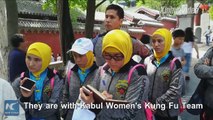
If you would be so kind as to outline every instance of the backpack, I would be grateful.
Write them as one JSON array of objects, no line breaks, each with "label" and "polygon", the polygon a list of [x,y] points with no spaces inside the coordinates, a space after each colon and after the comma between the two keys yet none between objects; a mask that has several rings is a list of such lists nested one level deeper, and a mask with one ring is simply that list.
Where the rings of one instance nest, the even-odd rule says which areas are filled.
[{"label": "backpack", "polygon": [[[170,70],[173,71],[176,59],[177,60],[179,59],[177,58],[175,56],[170,64]],[[180,97],[179,102],[180,106],[179,111],[181,113],[186,109],[184,108],[182,103],[182,99]],[[184,75],[182,71],[181,73],[181,77],[179,78],[183,80],[182,86],[182,88],[183,86],[182,91],[185,90],[185,86],[184,82],[185,84]],[[182,93],[182,92],[181,91],[181,93]]]},{"label": "backpack", "polygon": [[[147,107],[148,108],[144,107],[146,118],[146,120],[153,120],[153,114],[151,108]],[[143,64],[138,64],[136,65],[132,68],[130,70],[128,74],[128,85],[129,85],[131,81],[131,77],[133,72],[137,67],[141,67],[145,68],[145,65]],[[143,101],[142,103],[145,107],[145,105],[147,101]]]},{"label": "backpack", "polygon": [[[50,80],[50,87],[52,91],[54,87],[54,79],[55,81],[54,77],[54,75]],[[25,73],[26,72],[22,72],[21,74],[21,78],[23,78]],[[57,72],[54,68],[53,73],[56,74],[57,74]]]}]

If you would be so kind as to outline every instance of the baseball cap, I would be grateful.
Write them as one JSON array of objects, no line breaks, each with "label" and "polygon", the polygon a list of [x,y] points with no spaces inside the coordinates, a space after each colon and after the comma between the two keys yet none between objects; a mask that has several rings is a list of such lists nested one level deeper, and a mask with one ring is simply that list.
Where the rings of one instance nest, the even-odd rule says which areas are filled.
[{"label": "baseball cap", "polygon": [[88,51],[92,51],[93,53],[93,44],[91,40],[87,38],[80,38],[76,40],[72,46],[72,48],[68,51],[66,52],[68,53],[72,51],[82,55],[86,54]]}]

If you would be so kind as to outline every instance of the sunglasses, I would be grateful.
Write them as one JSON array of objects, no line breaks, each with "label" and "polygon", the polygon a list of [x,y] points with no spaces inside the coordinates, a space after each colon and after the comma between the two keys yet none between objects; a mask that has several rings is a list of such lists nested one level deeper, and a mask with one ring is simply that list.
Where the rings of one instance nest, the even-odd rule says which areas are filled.
[{"label": "sunglasses", "polygon": [[122,54],[118,54],[112,55],[108,53],[105,53],[104,51],[103,55],[104,59],[109,60],[114,59],[116,61],[120,61],[124,59],[124,56]]}]

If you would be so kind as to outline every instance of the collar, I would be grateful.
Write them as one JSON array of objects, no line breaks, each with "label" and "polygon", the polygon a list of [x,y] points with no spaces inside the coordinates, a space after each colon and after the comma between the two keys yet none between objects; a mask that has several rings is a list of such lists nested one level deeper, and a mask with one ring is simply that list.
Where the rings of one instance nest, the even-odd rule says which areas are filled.
[{"label": "collar", "polygon": [[[164,63],[168,63],[167,62],[169,63],[171,59],[172,60],[174,57],[171,51],[169,51],[167,55],[169,56],[163,61],[160,60],[160,65]],[[154,59],[154,54],[151,58],[153,64],[156,65],[155,61],[157,61],[155,57]],[[164,58],[164,57],[163,56],[163,58]],[[157,65],[157,67],[158,67],[158,66]]]},{"label": "collar", "polygon": [[[89,68],[87,69],[90,69],[91,72],[98,68],[98,67],[95,62],[94,62],[92,66]],[[75,72],[78,72],[79,67],[76,63],[73,68],[71,70]]]}]

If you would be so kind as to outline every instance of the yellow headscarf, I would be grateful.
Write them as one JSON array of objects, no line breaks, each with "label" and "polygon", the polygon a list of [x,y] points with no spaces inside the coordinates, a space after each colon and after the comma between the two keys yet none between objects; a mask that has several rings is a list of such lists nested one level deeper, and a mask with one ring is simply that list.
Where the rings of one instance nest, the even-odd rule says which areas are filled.
[{"label": "yellow headscarf", "polygon": [[161,57],[162,58],[167,54],[168,54],[169,51],[171,47],[172,43],[172,35],[170,31],[164,28],[161,28],[157,30],[153,33],[152,37],[153,36],[157,34],[163,37],[164,39],[165,46],[163,52],[161,53],[156,53],[154,50],[154,55],[158,62],[159,60],[160,62]]},{"label": "yellow headscarf", "polygon": [[28,49],[27,51],[27,55],[30,54],[34,55],[40,58],[41,58],[42,62],[42,66],[40,70],[38,70],[40,71],[32,74],[36,77],[39,77],[42,72],[47,68],[51,60],[51,55],[52,51],[51,49],[47,44],[39,42],[38,42],[31,44]]},{"label": "yellow headscarf", "polygon": [[85,68],[79,68],[83,71],[84,71],[92,66],[94,62],[94,55],[92,51],[88,51],[86,54],[87,59],[87,63]]},{"label": "yellow headscarf", "polygon": [[113,30],[109,32],[104,36],[102,46],[102,55],[104,51],[113,53],[117,52],[121,52],[124,56],[124,62],[123,66],[129,62],[131,58],[133,50],[132,43],[132,41],[128,33],[124,31],[120,30]]}]

